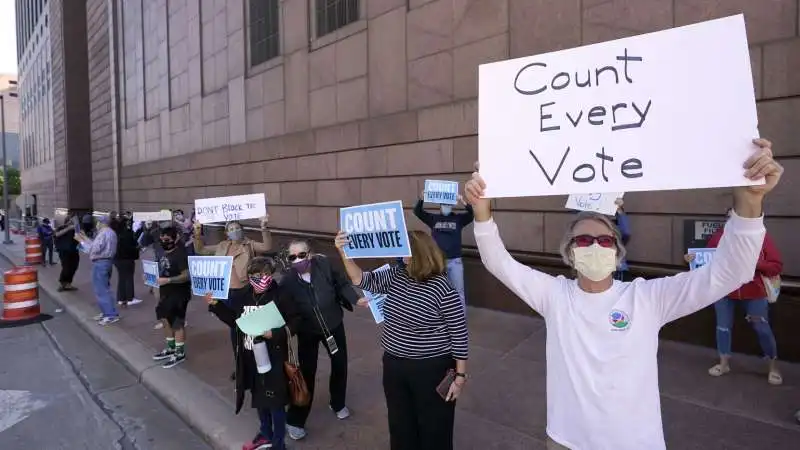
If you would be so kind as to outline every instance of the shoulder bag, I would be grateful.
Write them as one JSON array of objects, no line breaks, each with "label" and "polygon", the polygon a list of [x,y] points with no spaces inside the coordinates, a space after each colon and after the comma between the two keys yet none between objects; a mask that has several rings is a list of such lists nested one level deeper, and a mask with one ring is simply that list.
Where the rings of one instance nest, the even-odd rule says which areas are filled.
[{"label": "shoulder bag", "polygon": [[300,369],[295,347],[296,343],[296,337],[293,338],[291,331],[286,326],[287,338],[287,345],[289,357],[288,361],[284,362],[284,370],[288,381],[290,401],[292,405],[299,406],[307,406],[310,402],[310,394],[307,385]]}]

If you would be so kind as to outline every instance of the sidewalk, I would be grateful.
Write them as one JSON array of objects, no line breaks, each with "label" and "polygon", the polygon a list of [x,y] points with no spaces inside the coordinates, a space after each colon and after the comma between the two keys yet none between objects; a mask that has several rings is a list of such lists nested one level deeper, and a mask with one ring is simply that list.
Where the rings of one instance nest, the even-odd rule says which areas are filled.
[{"label": "sidewalk", "polygon": [[[246,403],[241,416],[233,416],[232,352],[225,327],[206,311],[205,303],[196,297],[190,305],[186,364],[165,371],[149,357],[163,345],[162,331],[153,329],[155,300],[140,280],[135,292],[145,303],[121,311],[123,320],[108,329],[97,326],[90,318],[97,312],[90,284],[90,261],[84,256],[75,279],[76,292],[60,293],[56,291],[59,266],[39,269],[40,287],[131,369],[148,387],[218,449],[237,449],[255,434],[258,421]],[[793,449],[800,440],[800,427],[791,418],[800,405],[800,365],[783,364],[784,386],[768,386],[760,359],[737,355],[733,373],[716,380],[705,373],[715,360],[714,350],[663,341],[659,357],[663,418],[668,447],[679,449]],[[456,450],[482,449],[534,450],[545,449],[545,328],[542,320],[470,307],[469,322],[471,340],[468,387],[459,402],[456,423]],[[350,360],[348,403],[353,415],[340,423],[327,408],[328,394],[326,390],[329,366],[324,355],[319,366],[317,397],[307,427],[309,435],[305,440],[290,444],[293,450],[332,449],[372,450],[388,449],[388,430],[381,381],[379,331],[367,310],[359,308],[346,319]],[[0,253],[18,265],[24,260],[24,246],[18,236],[14,245],[0,247]],[[137,268],[137,279],[141,279],[141,267]],[[740,333],[753,333],[745,328]]]}]

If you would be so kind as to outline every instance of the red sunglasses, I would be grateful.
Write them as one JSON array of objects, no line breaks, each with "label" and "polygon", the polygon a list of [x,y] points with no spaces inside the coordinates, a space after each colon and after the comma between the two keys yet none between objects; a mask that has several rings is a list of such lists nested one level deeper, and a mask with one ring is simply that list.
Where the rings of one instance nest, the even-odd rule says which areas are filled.
[{"label": "red sunglasses", "polygon": [[592,245],[596,242],[600,247],[610,248],[615,246],[616,240],[614,236],[608,235],[595,236],[589,235],[577,235],[572,240],[577,247],[588,247]]}]

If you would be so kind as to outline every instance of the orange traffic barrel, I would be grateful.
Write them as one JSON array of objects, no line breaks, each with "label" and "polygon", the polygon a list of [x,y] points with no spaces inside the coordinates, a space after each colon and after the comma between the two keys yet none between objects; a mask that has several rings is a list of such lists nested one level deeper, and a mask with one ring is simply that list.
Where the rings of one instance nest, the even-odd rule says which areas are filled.
[{"label": "orange traffic barrel", "polygon": [[37,236],[26,236],[25,241],[25,261],[26,265],[35,265],[43,263],[43,255],[41,242]]},{"label": "orange traffic barrel", "polygon": [[36,318],[40,315],[40,311],[38,281],[38,273],[36,268],[28,267],[18,267],[4,272],[4,292],[2,316],[0,320],[9,322],[12,321],[18,321]]}]

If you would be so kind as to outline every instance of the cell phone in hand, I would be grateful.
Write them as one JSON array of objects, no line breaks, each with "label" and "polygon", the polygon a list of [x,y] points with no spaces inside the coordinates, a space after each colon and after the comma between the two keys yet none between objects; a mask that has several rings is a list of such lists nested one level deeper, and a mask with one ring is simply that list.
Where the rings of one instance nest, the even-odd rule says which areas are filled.
[{"label": "cell phone in hand", "polygon": [[436,389],[437,392],[443,400],[447,401],[447,396],[451,385],[455,380],[455,371],[452,369],[448,369],[447,373],[443,379],[439,384]]}]

